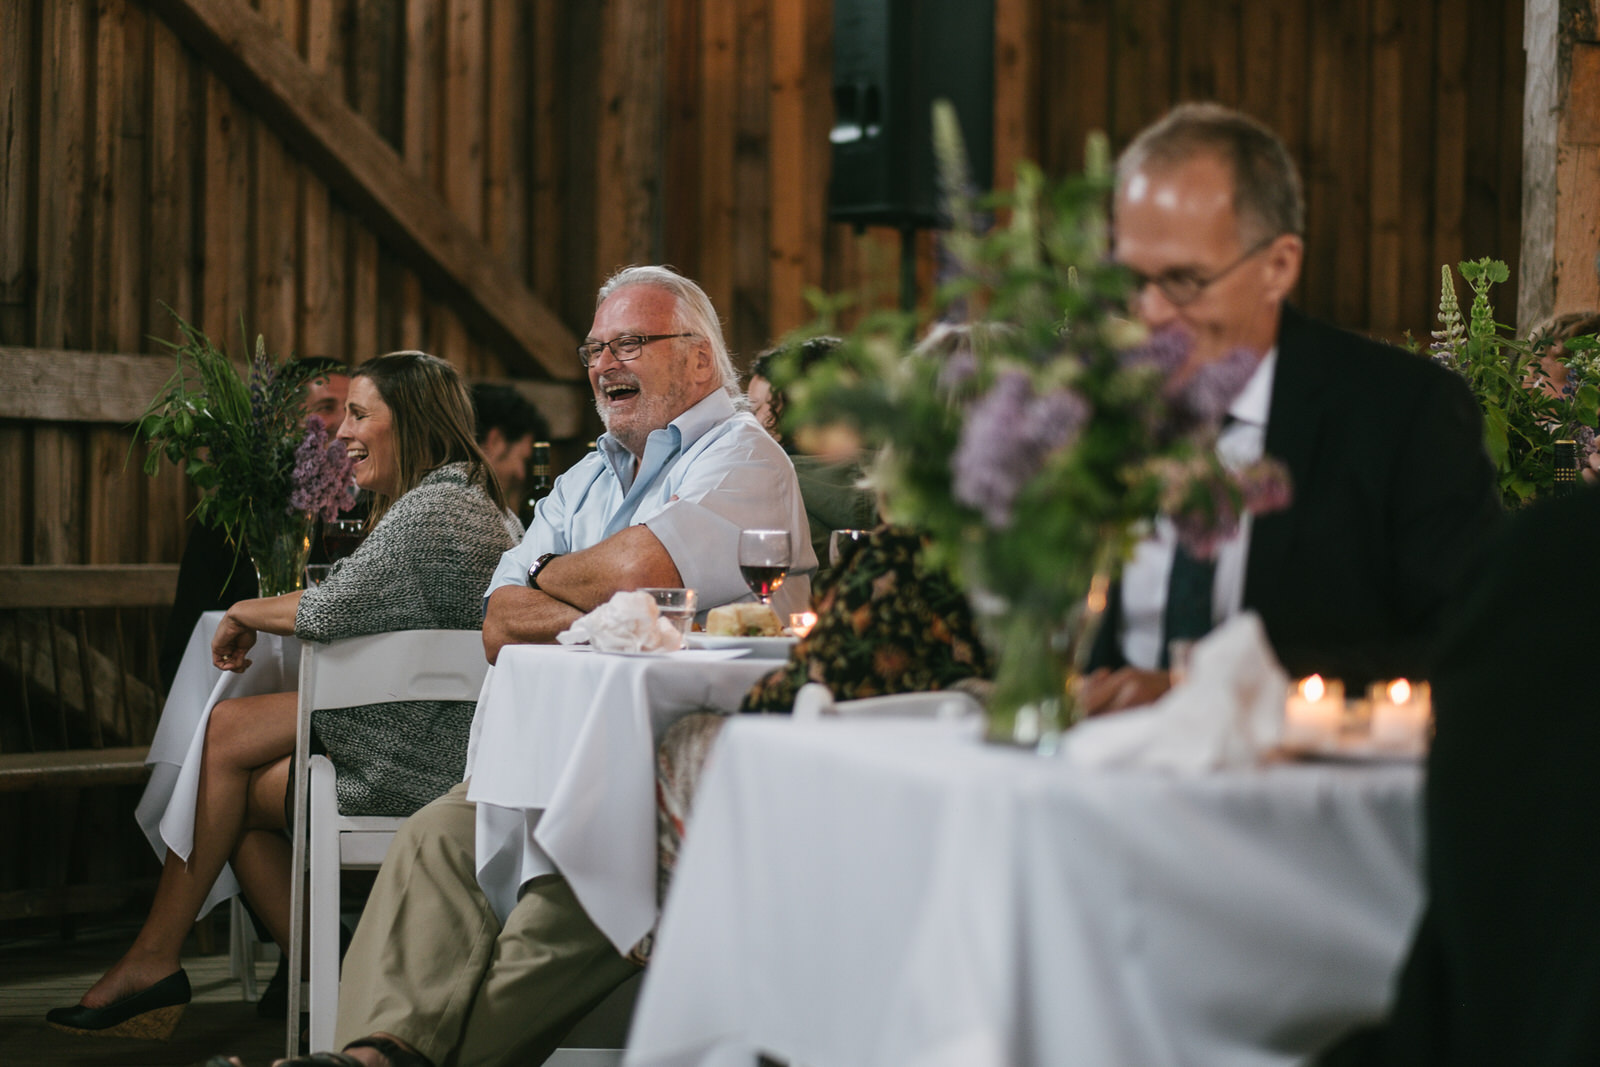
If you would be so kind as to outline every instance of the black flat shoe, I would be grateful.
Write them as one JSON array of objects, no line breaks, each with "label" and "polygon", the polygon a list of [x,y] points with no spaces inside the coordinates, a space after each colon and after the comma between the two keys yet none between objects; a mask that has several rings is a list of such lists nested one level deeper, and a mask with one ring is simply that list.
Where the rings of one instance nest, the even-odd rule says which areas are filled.
[{"label": "black flat shoe", "polygon": [[80,1004],[48,1011],[46,1021],[54,1028],[68,1032],[94,1036],[112,1036],[164,1040],[170,1037],[192,996],[191,987],[185,971],[181,969],[149,987],[100,1008],[89,1008]]},{"label": "black flat shoe", "polygon": [[256,1011],[259,1018],[282,1020],[287,1016],[288,986],[287,980],[288,968],[287,954],[280,954],[278,964],[275,971],[256,1004]]}]

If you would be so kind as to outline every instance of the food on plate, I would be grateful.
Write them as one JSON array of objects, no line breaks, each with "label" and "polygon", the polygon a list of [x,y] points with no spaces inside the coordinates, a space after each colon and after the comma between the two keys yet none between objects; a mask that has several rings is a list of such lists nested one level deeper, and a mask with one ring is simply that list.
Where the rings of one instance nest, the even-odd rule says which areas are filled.
[{"label": "food on plate", "polygon": [[711,635],[722,636],[779,636],[783,629],[776,614],[769,606],[754,602],[724,605],[711,609],[706,620],[706,632]]}]

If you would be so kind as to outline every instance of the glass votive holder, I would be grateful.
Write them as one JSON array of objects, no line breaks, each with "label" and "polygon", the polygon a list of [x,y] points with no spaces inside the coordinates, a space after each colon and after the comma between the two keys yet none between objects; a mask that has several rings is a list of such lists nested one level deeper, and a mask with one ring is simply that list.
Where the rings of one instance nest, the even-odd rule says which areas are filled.
[{"label": "glass votive holder", "polygon": [[803,638],[807,636],[816,623],[817,617],[815,613],[809,611],[789,614],[789,629],[795,637]]},{"label": "glass votive holder", "polygon": [[1413,683],[1404,678],[1386,682],[1375,683],[1368,689],[1371,710],[1370,739],[1374,746],[1411,749],[1424,746],[1428,738],[1431,722],[1431,689],[1427,682]]},{"label": "glass votive holder", "polygon": [[863,529],[837,529],[830,532],[828,546],[829,566],[837,566],[844,551],[844,546],[851,542],[856,542],[866,539],[871,531]]},{"label": "glass votive holder", "polygon": [[1337,742],[1344,725],[1345,698],[1343,681],[1336,679],[1323,679],[1320,675],[1314,674],[1296,681],[1287,698],[1283,737],[1285,744],[1313,747]]}]

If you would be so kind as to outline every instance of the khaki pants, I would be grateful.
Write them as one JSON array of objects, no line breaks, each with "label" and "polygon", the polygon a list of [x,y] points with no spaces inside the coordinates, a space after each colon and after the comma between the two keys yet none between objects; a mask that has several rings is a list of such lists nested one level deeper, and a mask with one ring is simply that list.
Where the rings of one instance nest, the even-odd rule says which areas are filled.
[{"label": "khaki pants", "polygon": [[407,820],[391,847],[342,967],[336,1046],[380,1031],[394,1035],[441,1066],[479,1067],[540,1063],[578,1019],[639,968],[624,959],[585,915],[565,880],[555,875],[535,879],[524,888],[503,929],[477,883],[474,863],[475,815],[463,782]]}]

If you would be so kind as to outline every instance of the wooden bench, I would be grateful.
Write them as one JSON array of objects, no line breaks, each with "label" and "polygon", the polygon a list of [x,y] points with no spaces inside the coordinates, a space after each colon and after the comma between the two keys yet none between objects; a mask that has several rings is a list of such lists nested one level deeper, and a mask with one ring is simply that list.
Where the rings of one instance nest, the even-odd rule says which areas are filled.
[{"label": "wooden bench", "polygon": [[136,784],[144,782],[150,775],[145,763],[149,745],[109,748],[0,754],[0,793],[36,788]]}]

